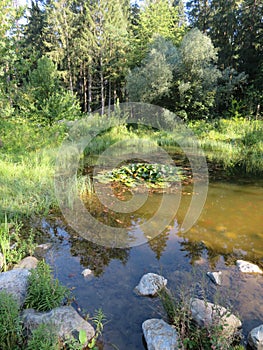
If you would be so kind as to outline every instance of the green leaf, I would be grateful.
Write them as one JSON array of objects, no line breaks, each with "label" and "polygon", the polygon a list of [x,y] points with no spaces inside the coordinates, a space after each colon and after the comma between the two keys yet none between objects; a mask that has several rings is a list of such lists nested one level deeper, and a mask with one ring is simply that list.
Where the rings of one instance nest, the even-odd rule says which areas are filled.
[{"label": "green leaf", "polygon": [[79,340],[82,345],[86,344],[88,340],[87,337],[86,331],[83,329],[82,328],[79,332]]}]

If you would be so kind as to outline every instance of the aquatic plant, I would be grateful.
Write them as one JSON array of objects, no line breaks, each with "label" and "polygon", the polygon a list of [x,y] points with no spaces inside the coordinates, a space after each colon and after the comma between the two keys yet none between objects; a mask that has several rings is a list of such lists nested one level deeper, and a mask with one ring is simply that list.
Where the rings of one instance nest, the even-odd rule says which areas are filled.
[{"label": "aquatic plant", "polygon": [[131,164],[124,165],[119,168],[114,169],[110,171],[105,171],[97,174],[95,177],[98,181],[103,183],[116,182],[121,183],[128,187],[134,187],[142,185],[146,185],[148,187],[156,188],[160,188],[169,187],[172,182],[177,182],[182,180],[186,177],[182,174],[182,169],[174,166],[159,164],[137,163],[133,163]]}]

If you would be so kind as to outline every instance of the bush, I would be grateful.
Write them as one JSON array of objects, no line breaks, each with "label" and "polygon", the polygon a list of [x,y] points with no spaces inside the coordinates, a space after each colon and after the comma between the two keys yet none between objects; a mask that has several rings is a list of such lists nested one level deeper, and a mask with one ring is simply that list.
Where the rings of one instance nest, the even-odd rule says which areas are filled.
[{"label": "bush", "polygon": [[28,280],[29,282],[25,304],[27,308],[33,308],[38,311],[48,311],[52,309],[60,306],[64,298],[68,296],[69,292],[67,288],[61,285],[58,280],[54,278],[51,274],[51,270],[50,266],[43,261],[38,263],[37,268],[31,272]]},{"label": "bush", "polygon": [[33,330],[31,338],[29,340],[27,345],[26,350],[59,350],[60,348],[59,341],[53,329],[52,330],[52,325],[42,324],[41,324],[34,330]]},{"label": "bush", "polygon": [[22,329],[21,322],[19,314],[19,306],[17,302],[13,296],[2,290],[0,293],[0,346],[1,350],[14,350],[18,348],[18,345],[21,341],[22,337]]}]

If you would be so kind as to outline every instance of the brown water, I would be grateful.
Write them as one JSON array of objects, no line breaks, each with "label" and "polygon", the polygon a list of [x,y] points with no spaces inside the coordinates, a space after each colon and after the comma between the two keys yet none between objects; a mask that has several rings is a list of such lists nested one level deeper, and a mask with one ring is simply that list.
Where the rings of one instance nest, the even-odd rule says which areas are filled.
[{"label": "brown water", "polygon": [[[253,183],[242,182],[238,183],[216,182],[210,184],[207,200],[201,216],[192,229],[184,234],[178,232],[178,226],[181,222],[189,204],[191,188],[183,188],[183,196],[179,211],[165,232],[145,244],[136,247],[124,249],[112,249],[99,246],[80,237],[69,229],[58,219],[43,223],[43,227],[51,233],[54,244],[48,255],[48,261],[56,266],[56,274],[63,283],[72,288],[76,299],[75,306],[92,315],[95,309],[102,308],[108,320],[103,333],[103,349],[122,349],[136,350],[145,349],[142,334],[141,325],[144,320],[155,317],[165,317],[158,298],[139,297],[133,291],[143,274],[149,272],[160,273],[168,279],[168,287],[177,295],[180,288],[193,286],[194,292],[198,295],[205,293],[207,298],[212,300],[216,294],[223,306],[232,305],[235,312],[239,314],[243,323],[243,332],[246,336],[250,329],[262,323],[263,307],[263,276],[241,274],[234,264],[239,257],[256,263],[263,267],[263,181],[258,181]],[[123,215],[111,217],[111,223],[115,220],[116,225],[124,224],[131,233],[137,223],[148,219],[159,205],[161,194],[152,194],[145,205],[131,217],[125,219]],[[223,286],[217,287],[204,275],[210,270],[221,270],[223,274]],[[99,206],[95,207],[93,202],[94,215],[101,216],[101,220],[109,222],[106,212],[102,213]],[[85,279],[81,274],[84,268],[90,268],[94,275]]]}]

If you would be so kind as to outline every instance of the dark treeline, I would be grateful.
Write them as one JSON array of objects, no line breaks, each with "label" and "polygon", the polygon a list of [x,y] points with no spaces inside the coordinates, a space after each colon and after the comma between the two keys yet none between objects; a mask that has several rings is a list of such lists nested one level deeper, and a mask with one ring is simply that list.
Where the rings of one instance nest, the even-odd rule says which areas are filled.
[{"label": "dark treeline", "polygon": [[147,0],[140,6],[127,0],[87,0],[32,0],[27,9],[15,7],[13,0],[2,0],[0,6],[0,87],[1,91],[0,106],[2,116],[9,116],[18,111],[20,116],[50,122],[60,119],[76,117],[83,112],[90,112],[102,107],[103,112],[112,104],[129,100],[153,103],[170,109],[184,118],[194,119],[225,116],[259,116],[262,111],[263,61],[263,0],[191,0],[185,4],[180,0]]}]

